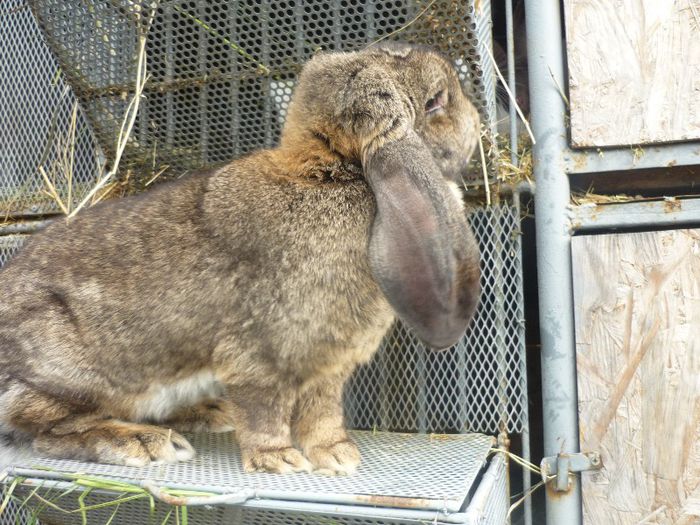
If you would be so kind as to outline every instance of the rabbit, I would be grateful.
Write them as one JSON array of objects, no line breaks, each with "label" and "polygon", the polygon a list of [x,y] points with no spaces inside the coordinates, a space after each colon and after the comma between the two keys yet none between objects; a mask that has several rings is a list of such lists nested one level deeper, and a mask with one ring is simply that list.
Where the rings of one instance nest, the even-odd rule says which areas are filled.
[{"label": "rabbit", "polygon": [[39,234],[0,272],[0,434],[31,444],[34,453],[49,457],[132,466],[190,460],[196,453],[181,431],[235,432],[246,472],[352,474],[361,462],[358,448],[345,431],[341,404],[343,385],[358,365],[368,362],[397,316],[430,348],[448,348],[462,337],[479,300],[480,256],[457,185],[479,138],[479,114],[465,96],[451,62],[433,50],[406,44],[391,44],[358,51],[317,54],[302,69],[279,145],[127,198],[101,203],[68,220],[59,219]]}]

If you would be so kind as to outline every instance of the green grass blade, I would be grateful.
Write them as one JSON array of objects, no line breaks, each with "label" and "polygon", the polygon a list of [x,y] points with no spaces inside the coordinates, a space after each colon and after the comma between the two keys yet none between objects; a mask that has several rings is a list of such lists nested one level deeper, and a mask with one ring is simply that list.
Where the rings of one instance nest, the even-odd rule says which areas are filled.
[{"label": "green grass blade", "polygon": [[172,514],[175,507],[171,507],[170,509],[161,523],[161,525],[167,525],[168,522]]},{"label": "green grass blade", "polygon": [[21,478],[14,478],[12,482],[7,490],[5,497],[3,499],[2,504],[0,504],[0,514],[1,516],[9,503],[11,497],[18,484],[21,482]]},{"label": "green grass blade", "polygon": [[107,522],[106,521],[105,525],[109,525],[111,524],[119,509],[120,505],[120,503],[117,503],[115,508]]},{"label": "green grass blade", "polygon": [[87,512],[85,502],[85,500],[90,493],[91,493],[92,489],[87,489],[78,497],[79,509],[81,516],[82,521],[82,525],[87,525]]}]

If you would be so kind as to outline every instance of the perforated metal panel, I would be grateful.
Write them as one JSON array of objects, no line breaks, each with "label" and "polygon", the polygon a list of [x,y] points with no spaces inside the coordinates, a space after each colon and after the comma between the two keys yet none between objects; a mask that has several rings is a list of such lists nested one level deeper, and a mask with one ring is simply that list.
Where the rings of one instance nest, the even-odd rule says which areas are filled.
[{"label": "perforated metal panel", "polygon": [[81,101],[98,140],[108,154],[113,153],[116,134],[133,89],[136,70],[138,36],[144,32],[149,13],[155,13],[148,35],[147,53],[150,77],[132,138],[125,154],[125,163],[142,175],[167,164],[172,174],[204,165],[222,162],[247,151],[276,143],[297,75],[303,63],[319,50],[355,50],[384,37],[431,44],[450,55],[459,65],[465,84],[487,123],[494,123],[495,103],[492,69],[484,50],[490,45],[490,3],[470,0],[417,2],[396,0],[373,2],[276,0],[271,2],[220,0],[198,0],[85,2],[81,0],[30,0],[31,6],[66,77]]},{"label": "perforated metal panel", "polygon": [[522,287],[520,221],[516,206],[506,201],[491,207],[477,209],[471,217],[471,223],[480,246],[482,263],[482,293],[479,308],[465,337],[452,349],[437,353],[427,349],[399,322],[385,338],[381,350],[370,363],[357,371],[346,390],[346,416],[350,425],[356,428],[408,431],[464,432],[469,431],[496,433],[502,430],[520,433],[526,423],[526,388],[524,374],[524,322]]},{"label": "perforated metal panel", "polygon": [[38,171],[39,165],[43,166],[60,199],[68,205],[76,202],[94,182],[97,172],[96,149],[90,130],[75,97],[62,76],[29,9],[23,0],[3,0],[0,6],[0,114],[0,215],[24,215],[58,211],[56,200],[45,193],[48,187]]}]

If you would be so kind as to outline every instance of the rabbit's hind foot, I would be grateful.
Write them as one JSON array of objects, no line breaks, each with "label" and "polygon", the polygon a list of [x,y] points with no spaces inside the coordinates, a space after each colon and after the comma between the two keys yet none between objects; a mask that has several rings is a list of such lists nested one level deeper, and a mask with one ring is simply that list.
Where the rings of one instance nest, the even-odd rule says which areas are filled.
[{"label": "rabbit's hind foot", "polygon": [[37,453],[51,457],[139,467],[154,463],[170,463],[192,459],[196,452],[185,438],[173,430],[156,426],[131,423],[113,419],[90,421],[87,425],[76,422],[75,428],[55,428],[37,435],[32,446]]}]

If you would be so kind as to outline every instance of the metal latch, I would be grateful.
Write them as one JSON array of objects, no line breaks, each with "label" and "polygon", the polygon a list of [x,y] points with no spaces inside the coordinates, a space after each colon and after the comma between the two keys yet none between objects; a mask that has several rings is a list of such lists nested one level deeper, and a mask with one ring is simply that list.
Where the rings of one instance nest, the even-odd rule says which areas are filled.
[{"label": "metal latch", "polygon": [[554,487],[557,492],[567,492],[571,487],[570,473],[594,470],[599,470],[604,466],[599,452],[588,452],[586,453],[561,453],[557,455],[543,458],[540,464],[542,478],[545,483],[552,480],[552,476],[554,476]]}]

